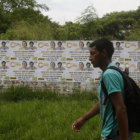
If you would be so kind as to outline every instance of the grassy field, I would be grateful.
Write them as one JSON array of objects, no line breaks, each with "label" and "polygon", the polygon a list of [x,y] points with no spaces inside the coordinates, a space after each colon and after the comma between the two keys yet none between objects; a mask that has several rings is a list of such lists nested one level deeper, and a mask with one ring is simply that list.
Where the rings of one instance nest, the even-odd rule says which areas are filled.
[{"label": "grassy field", "polygon": [[[92,119],[88,121],[79,133],[72,131],[71,126],[74,120],[78,118],[83,114],[89,110],[95,103],[97,101],[97,97],[96,93],[90,93],[86,94],[82,93],[76,93],[72,95],[68,96],[60,95],[54,92],[45,91],[47,92],[37,91],[33,92],[33,91],[27,88],[20,87],[18,88],[12,88],[0,94],[0,140],[100,140],[100,127],[101,129],[100,119],[99,115]],[[140,140],[140,135],[134,133],[135,139],[133,140]]]}]

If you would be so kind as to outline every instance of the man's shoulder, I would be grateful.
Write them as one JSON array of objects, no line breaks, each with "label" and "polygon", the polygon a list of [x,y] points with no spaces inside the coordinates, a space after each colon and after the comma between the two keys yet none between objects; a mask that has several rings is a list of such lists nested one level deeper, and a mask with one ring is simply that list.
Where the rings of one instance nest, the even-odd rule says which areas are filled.
[{"label": "man's shoulder", "polygon": [[106,75],[116,73],[116,70],[107,68],[105,72],[104,71],[104,75]]},{"label": "man's shoulder", "polygon": [[116,71],[118,70],[110,69],[108,68],[104,73],[103,75],[104,77],[109,76],[109,77],[114,76],[121,76],[120,72]]}]

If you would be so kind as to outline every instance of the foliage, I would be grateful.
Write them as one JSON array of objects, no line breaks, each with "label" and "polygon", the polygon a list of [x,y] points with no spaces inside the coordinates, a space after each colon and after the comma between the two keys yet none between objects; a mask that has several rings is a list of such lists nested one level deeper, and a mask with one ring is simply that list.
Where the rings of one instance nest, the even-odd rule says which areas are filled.
[{"label": "foliage", "polygon": [[23,8],[28,8],[26,9],[30,8],[35,9],[36,8],[40,8],[45,10],[49,10],[49,8],[44,4],[39,4],[35,1],[37,0],[1,0],[0,2],[0,6],[4,8],[5,11],[9,11],[10,12],[14,10],[16,8],[20,9]]},{"label": "foliage", "polygon": [[0,33],[5,33],[8,28],[10,21],[9,14],[6,13],[2,7],[0,7]]},{"label": "foliage", "polygon": [[83,38],[81,32],[82,28],[80,27],[83,26],[78,23],[66,22],[64,26],[59,26],[55,32],[57,32],[57,36],[56,39],[59,40],[77,40],[81,38],[82,39]]},{"label": "foliage", "polygon": [[34,24],[32,25],[27,22],[23,21],[19,21],[21,22],[15,24],[12,29],[8,29],[6,33],[5,34],[1,34],[1,37],[0,38],[4,40],[8,39],[9,40],[51,40],[53,37],[51,30],[51,26],[49,24],[45,23],[41,23],[41,22],[37,24]]},{"label": "foliage", "polygon": [[41,11],[36,11],[32,9],[28,8],[29,9],[20,9],[16,8],[11,12],[9,13],[10,21],[10,26],[6,31],[6,33],[2,33],[0,37],[0,39],[21,40],[49,40],[53,38],[53,24],[50,19],[46,16],[44,16],[39,12]]},{"label": "foliage", "polygon": [[40,11],[37,11],[30,8],[26,9],[24,8],[20,9],[16,8],[11,12],[10,13],[11,23],[12,25],[20,21],[25,21],[31,24],[36,24],[42,22],[50,22],[50,19],[46,16],[42,15]]},{"label": "foliage", "polygon": [[134,26],[133,30],[129,33],[129,35],[124,38],[127,40],[140,40],[140,20],[138,20]]},{"label": "foliage", "polygon": [[0,39],[21,40],[94,40],[98,38],[105,37],[112,40],[140,40],[140,20],[139,22],[140,16],[140,7],[136,10],[131,11],[127,11],[115,12],[104,15],[102,18],[98,18],[95,8],[91,5],[86,8],[77,19],[77,23],[70,22],[66,22],[65,25],[60,25],[56,22],[52,22],[48,16],[44,16],[40,11],[39,7],[43,8],[46,5],[41,5],[36,2],[36,0],[24,0],[26,1],[20,0],[1,0],[0,5]]},{"label": "foliage", "polygon": [[89,5],[81,14],[81,16],[77,18],[77,22],[82,23],[82,24],[90,22],[97,19],[98,17],[98,16],[94,7],[92,6],[94,5]]}]

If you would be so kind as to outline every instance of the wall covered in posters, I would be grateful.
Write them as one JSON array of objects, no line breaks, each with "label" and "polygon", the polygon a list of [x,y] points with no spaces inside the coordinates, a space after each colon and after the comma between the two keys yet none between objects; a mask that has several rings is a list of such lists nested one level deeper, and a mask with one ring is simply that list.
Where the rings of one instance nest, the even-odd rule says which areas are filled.
[{"label": "wall covered in posters", "polygon": [[[1,40],[0,43],[0,83],[5,82],[5,83],[10,81],[18,83],[31,82],[35,84],[40,82],[44,84],[46,82],[79,82],[81,83],[98,82],[101,72],[99,69],[93,67],[89,61],[89,46],[92,41],[17,41]],[[138,84],[140,81],[140,41],[112,41],[114,45],[115,51],[113,58],[113,62],[122,70],[128,72],[130,77],[132,77]]]}]

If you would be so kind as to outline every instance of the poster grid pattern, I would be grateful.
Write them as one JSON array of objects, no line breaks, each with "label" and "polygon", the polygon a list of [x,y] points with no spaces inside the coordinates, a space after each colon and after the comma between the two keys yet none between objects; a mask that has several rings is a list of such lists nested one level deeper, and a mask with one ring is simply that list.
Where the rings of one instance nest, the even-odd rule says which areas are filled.
[{"label": "poster grid pattern", "polygon": [[[17,41],[1,40],[0,43],[0,82],[13,81],[23,82],[30,81],[34,83],[43,82],[77,82],[84,83],[93,82],[98,83],[101,72],[98,68],[93,68],[93,67],[89,60],[89,46],[92,41],[54,41],[56,40],[50,41]],[[111,41],[114,45],[115,51],[112,60],[121,70],[128,72],[130,77],[132,77],[139,85],[140,81],[140,41]]]}]

